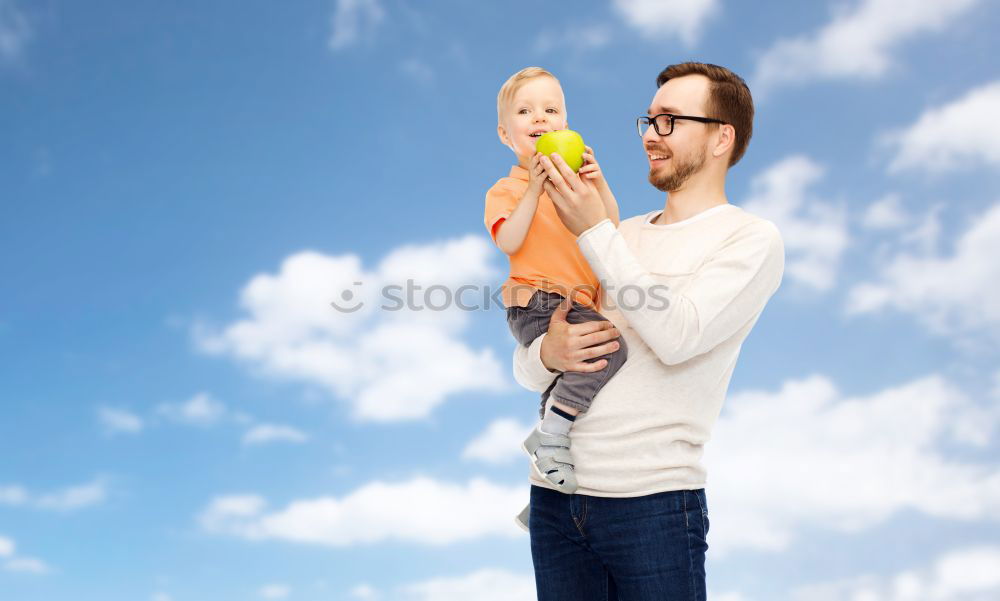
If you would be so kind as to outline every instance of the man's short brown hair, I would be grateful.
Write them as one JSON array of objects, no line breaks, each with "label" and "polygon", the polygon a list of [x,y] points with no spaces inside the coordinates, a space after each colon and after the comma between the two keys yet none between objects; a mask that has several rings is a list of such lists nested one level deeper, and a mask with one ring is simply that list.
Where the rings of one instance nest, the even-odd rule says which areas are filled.
[{"label": "man's short brown hair", "polygon": [[706,116],[722,120],[734,127],[736,136],[729,162],[730,167],[736,164],[744,154],[752,134],[754,110],[753,101],[749,88],[742,78],[728,69],[717,65],[694,62],[686,62],[668,66],[658,76],[656,82],[658,88],[669,80],[688,75],[703,75],[710,80],[709,96],[705,108]]}]

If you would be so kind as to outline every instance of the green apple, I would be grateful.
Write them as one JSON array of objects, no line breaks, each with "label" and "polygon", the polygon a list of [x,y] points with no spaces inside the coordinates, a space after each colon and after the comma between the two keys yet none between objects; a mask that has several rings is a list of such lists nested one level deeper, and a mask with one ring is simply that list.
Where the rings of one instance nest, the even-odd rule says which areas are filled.
[{"label": "green apple", "polygon": [[575,131],[566,129],[548,132],[540,136],[536,142],[536,150],[547,156],[557,152],[572,170],[576,173],[583,164],[583,154],[585,150],[585,144],[580,134]]}]

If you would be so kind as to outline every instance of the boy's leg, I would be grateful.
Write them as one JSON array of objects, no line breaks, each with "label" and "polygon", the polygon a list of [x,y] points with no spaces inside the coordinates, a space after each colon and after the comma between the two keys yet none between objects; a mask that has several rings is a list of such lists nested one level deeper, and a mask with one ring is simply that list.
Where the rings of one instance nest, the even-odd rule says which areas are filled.
[{"label": "boy's leg", "polygon": [[[560,373],[542,397],[541,423],[523,443],[523,448],[534,458],[535,466],[540,474],[562,492],[569,494],[576,490],[576,482],[572,470],[572,460],[569,451],[570,442],[568,435],[578,411],[555,403],[555,397],[547,407],[545,402],[557,381],[563,377]],[[547,330],[551,315],[562,299],[560,295],[543,291],[535,291],[527,307],[509,307],[507,314],[510,329],[519,343],[527,345]],[[518,523],[523,525],[523,519],[519,516]]]},{"label": "boy's leg", "polygon": [[[512,306],[507,308],[507,319],[508,325],[515,339],[524,346],[528,346],[539,336],[547,331],[552,312],[558,306],[558,302],[553,302],[550,298],[553,294],[539,290],[534,293],[526,307]],[[541,395],[539,411],[539,419],[544,419],[547,412],[547,402],[553,389],[561,377],[560,373]],[[573,416],[577,414],[578,410],[565,406],[558,407]],[[555,295],[559,300],[562,296]]]},{"label": "boy's leg", "polygon": [[[622,367],[627,357],[627,346],[623,337],[618,336],[619,348],[610,354],[586,360],[590,363],[603,359],[607,359],[607,365],[601,370],[594,372],[564,372],[547,392],[559,406],[569,407],[577,412],[587,412],[593,399],[606,382]],[[567,314],[567,321],[574,324],[592,321],[608,321],[599,312],[573,301],[572,307]],[[553,295],[544,300],[549,317],[562,300],[560,295]]]}]

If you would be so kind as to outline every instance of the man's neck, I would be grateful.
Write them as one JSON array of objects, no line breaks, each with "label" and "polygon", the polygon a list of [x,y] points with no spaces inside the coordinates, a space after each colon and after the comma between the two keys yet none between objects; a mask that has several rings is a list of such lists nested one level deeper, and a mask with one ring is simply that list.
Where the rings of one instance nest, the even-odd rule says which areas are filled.
[{"label": "man's neck", "polygon": [[724,180],[714,184],[707,182],[700,182],[688,180],[682,188],[668,193],[663,212],[659,216],[653,223],[659,225],[666,225],[682,221],[715,206],[728,203],[724,186]]}]

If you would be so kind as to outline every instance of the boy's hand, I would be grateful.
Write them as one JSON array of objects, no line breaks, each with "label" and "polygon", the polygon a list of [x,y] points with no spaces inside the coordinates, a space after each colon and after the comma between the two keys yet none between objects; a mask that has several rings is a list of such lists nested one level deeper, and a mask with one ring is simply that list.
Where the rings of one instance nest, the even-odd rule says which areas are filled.
[{"label": "boy's hand", "polygon": [[547,174],[544,167],[539,160],[542,155],[539,151],[532,157],[529,167],[529,179],[528,190],[532,192],[536,195],[540,195],[543,189],[543,184],[547,178]]},{"label": "boy's hand", "polygon": [[583,154],[584,164],[579,170],[579,174],[583,177],[597,184],[599,189],[606,183],[599,165],[596,160],[593,149],[589,146],[585,146],[585,153]]},{"label": "boy's hand", "polygon": [[595,158],[593,149],[589,146],[585,146],[585,152],[583,156],[585,163],[578,172],[584,180],[593,183],[597,189],[605,206],[608,216],[617,227],[619,223],[619,213],[616,199]]}]

